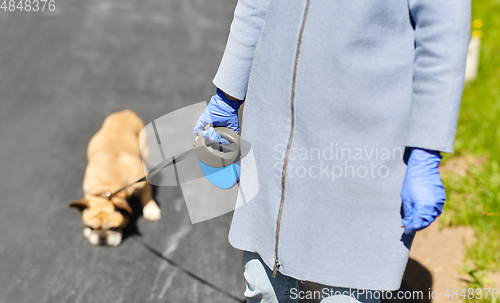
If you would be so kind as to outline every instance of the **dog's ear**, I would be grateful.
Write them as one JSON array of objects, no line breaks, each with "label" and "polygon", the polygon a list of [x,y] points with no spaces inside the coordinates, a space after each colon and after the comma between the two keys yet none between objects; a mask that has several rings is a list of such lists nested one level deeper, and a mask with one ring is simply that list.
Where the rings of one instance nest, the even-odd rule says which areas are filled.
[{"label": "dog's ear", "polygon": [[85,210],[84,209],[89,207],[88,200],[87,200],[84,198],[81,199],[77,201],[74,201],[69,203],[69,207],[74,207],[80,210],[81,211]]},{"label": "dog's ear", "polygon": [[132,210],[125,199],[119,198],[114,198],[112,201],[117,210],[127,213],[129,215],[131,215],[133,211]]}]

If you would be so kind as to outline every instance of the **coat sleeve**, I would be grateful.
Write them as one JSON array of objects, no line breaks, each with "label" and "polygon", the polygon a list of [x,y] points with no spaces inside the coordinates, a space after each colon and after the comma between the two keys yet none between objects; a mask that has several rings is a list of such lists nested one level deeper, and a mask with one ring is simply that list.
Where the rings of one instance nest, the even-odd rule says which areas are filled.
[{"label": "coat sleeve", "polygon": [[470,39],[470,0],[409,0],[409,8],[415,31],[415,51],[412,100],[406,142],[406,146],[422,148],[446,152],[453,152],[456,128],[462,94],[468,43]]},{"label": "coat sleeve", "polygon": [[269,0],[239,0],[235,9],[234,18],[231,25],[228,39],[224,54],[213,82],[216,86],[229,95],[242,100],[245,98],[249,77],[255,51],[261,32],[269,5]]}]

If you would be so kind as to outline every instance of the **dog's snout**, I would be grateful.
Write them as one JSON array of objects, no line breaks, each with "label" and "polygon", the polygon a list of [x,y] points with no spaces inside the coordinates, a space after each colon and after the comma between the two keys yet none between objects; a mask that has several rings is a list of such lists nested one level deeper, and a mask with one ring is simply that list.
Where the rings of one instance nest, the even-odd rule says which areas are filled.
[{"label": "dog's snout", "polygon": [[98,236],[99,234],[99,243],[102,244],[106,244],[107,239],[107,235],[105,231],[104,230],[100,230]]}]

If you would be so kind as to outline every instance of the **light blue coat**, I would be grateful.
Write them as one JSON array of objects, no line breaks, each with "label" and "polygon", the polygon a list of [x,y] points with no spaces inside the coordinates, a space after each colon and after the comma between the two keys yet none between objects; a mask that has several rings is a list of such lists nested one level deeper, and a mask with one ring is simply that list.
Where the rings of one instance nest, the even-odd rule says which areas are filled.
[{"label": "light blue coat", "polygon": [[278,250],[279,271],[288,276],[333,286],[385,290],[399,289],[413,237],[404,236],[401,227],[401,189],[406,167],[402,158],[405,147],[416,147],[452,153],[463,84],[466,52],[470,33],[470,0],[240,0],[237,5],[226,48],[214,84],[230,95],[245,100],[241,138],[249,143],[254,154],[256,174],[245,168],[245,157],[242,163],[241,190],[258,188],[258,194],[249,201],[240,193],[228,239],[235,248],[257,252],[272,270],[276,262],[276,242]]}]

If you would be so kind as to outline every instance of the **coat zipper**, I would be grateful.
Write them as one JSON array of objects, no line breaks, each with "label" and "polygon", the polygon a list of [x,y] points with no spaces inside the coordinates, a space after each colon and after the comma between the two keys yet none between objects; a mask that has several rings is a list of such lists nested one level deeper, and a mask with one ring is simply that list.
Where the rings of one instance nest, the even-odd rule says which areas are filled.
[{"label": "coat zipper", "polygon": [[276,277],[277,271],[280,266],[278,255],[279,239],[280,227],[283,210],[285,194],[285,184],[287,165],[294,133],[295,120],[294,119],[294,104],[296,81],[297,69],[302,38],[307,17],[309,8],[310,0],[307,0],[307,2],[303,21],[301,27],[298,44],[296,55],[295,65],[294,69],[292,89],[291,104],[291,131],[289,141],[287,146],[287,150],[285,160],[283,167],[282,176],[282,192],[279,213],[277,222],[275,252],[275,261],[272,276],[274,278]]}]

